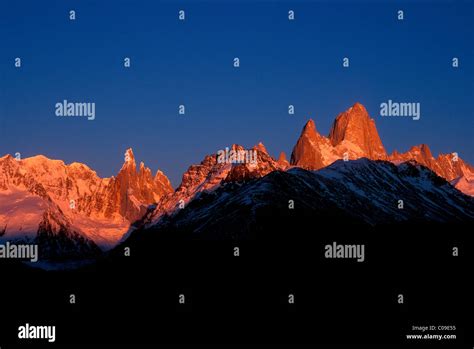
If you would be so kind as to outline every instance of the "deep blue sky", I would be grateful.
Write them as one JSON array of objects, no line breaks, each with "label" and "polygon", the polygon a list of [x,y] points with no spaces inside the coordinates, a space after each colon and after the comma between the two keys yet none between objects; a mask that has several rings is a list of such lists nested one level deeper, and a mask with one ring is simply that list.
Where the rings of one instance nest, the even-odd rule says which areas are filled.
[{"label": "deep blue sky", "polygon": [[[124,149],[133,147],[136,157],[154,170],[161,168],[176,186],[189,165],[200,162],[204,156],[235,143],[250,146],[262,141],[273,156],[284,150],[289,157],[305,121],[311,116],[322,134],[327,134],[336,115],[358,101],[365,105],[375,121],[387,151],[404,151],[414,144],[428,143],[434,154],[456,151],[470,163],[474,163],[473,139],[474,119],[474,2],[352,2],[196,1],[191,2],[127,1],[2,1],[0,5],[0,154],[20,152],[25,157],[41,153],[53,158],[86,163],[102,176],[115,175],[122,165]],[[96,121],[55,117],[55,103],[64,99],[96,103]],[[421,120],[413,121],[409,118],[383,118],[379,116],[379,104],[388,100],[421,103]],[[296,10],[296,21],[288,22],[286,13],[290,8]],[[186,22],[177,21],[177,11],[182,8],[186,10]],[[450,68],[453,55],[460,58],[460,69]],[[186,116],[178,116],[177,107],[183,102],[186,106]],[[125,55],[132,58],[132,68],[122,68]],[[405,21],[399,22],[396,18],[397,9],[405,10]],[[76,9],[77,19],[72,23],[68,18],[69,9]],[[342,57],[350,57],[350,69],[342,69]],[[235,70],[231,64],[234,57],[240,57],[241,67]],[[23,68],[15,69],[14,57],[22,57]],[[295,104],[296,115],[288,116],[287,104]]]}]

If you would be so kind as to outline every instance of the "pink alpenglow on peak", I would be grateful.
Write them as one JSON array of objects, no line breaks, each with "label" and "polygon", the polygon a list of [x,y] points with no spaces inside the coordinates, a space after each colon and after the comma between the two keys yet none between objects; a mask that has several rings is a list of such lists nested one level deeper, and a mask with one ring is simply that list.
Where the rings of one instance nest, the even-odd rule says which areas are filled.
[{"label": "pink alpenglow on peak", "polygon": [[308,169],[313,169],[315,170],[326,166],[322,152],[322,146],[325,142],[322,136],[317,131],[314,121],[311,118],[305,125],[297,142],[292,152],[291,159],[291,163],[292,165]]},{"label": "pink alpenglow on peak", "polygon": [[388,160],[397,164],[408,161],[413,160],[427,167],[454,185],[461,191],[470,196],[474,191],[474,168],[462,160],[456,153],[446,154],[441,154],[434,158],[428,146],[424,144],[414,146],[405,153],[394,152],[388,156],[376,128],[375,121],[371,119],[365,107],[361,103],[356,103],[350,108],[336,117],[328,137],[321,136],[316,129],[315,122],[311,118],[306,124],[293,150],[291,158],[291,165],[311,170],[316,170],[325,167],[338,160],[353,160],[364,157],[373,160]]},{"label": "pink alpenglow on peak", "polygon": [[[261,143],[249,150],[256,151],[256,161],[237,163],[218,161],[218,154],[207,155],[200,164],[195,165],[191,165],[183,175],[181,183],[178,187],[175,192],[165,195],[159,203],[152,216],[152,224],[158,220],[165,214],[171,214],[181,207],[185,207],[191,200],[202,192],[208,192],[218,188],[222,183],[237,182],[242,182],[263,177],[269,173],[278,170],[285,170],[289,167],[281,162],[277,161],[268,154],[263,144]],[[246,151],[245,147],[235,144],[229,148],[235,151]]]},{"label": "pink alpenglow on peak", "polygon": [[131,223],[143,216],[149,205],[158,202],[164,195],[173,191],[168,178],[160,171],[153,177],[150,169],[141,163],[137,174],[135,159],[132,149],[128,149],[125,153],[124,164],[116,177],[101,178],[86,165],[76,162],[66,165],[63,161],[50,159],[42,155],[35,156],[18,161],[9,155],[0,158],[0,227],[5,229],[3,238],[10,239],[36,236],[40,226],[53,226],[52,222],[45,222],[45,217],[54,217],[56,226],[60,225],[74,233],[92,241],[99,246],[105,249],[113,247],[129,229]]},{"label": "pink alpenglow on peak", "polygon": [[287,159],[286,156],[285,152],[281,152],[279,156],[278,161],[277,161],[279,165],[282,169],[286,169],[291,166]]},{"label": "pink alpenglow on peak", "polygon": [[474,190],[474,167],[473,167],[462,160],[456,153],[446,154],[439,154],[437,158],[434,158],[429,147],[425,144],[421,144],[410,148],[406,153],[400,153],[395,151],[389,156],[389,160],[395,163],[399,163],[411,160],[413,160],[429,168],[438,175],[444,178],[465,194],[473,196]]},{"label": "pink alpenglow on peak", "polygon": [[386,153],[376,129],[374,120],[370,119],[366,110],[361,104],[357,103],[355,105],[339,115],[334,122],[328,138],[323,136],[317,131],[314,121],[311,119],[307,122],[293,150],[291,158],[291,165],[306,168],[304,169],[317,170],[327,166],[340,159],[353,160],[362,157],[367,157],[371,159],[386,159]]},{"label": "pink alpenglow on peak", "polygon": [[407,161],[414,161],[428,168],[466,194],[472,196],[474,192],[474,168],[462,160],[456,153],[440,154],[435,158],[426,144],[415,146],[404,153],[394,152],[388,156],[376,129],[374,120],[370,118],[364,106],[358,103],[336,117],[328,137],[322,136],[318,131],[312,118],[305,124],[291,154],[290,164],[282,152],[277,160],[270,156],[262,142],[249,149],[236,144],[226,149],[225,154],[235,152],[252,153],[252,161],[218,161],[218,154],[207,155],[200,164],[190,166],[183,175],[181,185],[174,191],[168,178],[159,170],[154,174],[142,161],[137,168],[135,156],[131,147],[125,151],[123,164],[116,177],[102,178],[85,164],[75,162],[68,165],[60,160],[53,160],[41,155],[20,160],[8,155],[0,157],[0,231],[2,239],[33,238],[48,227],[50,236],[65,234],[86,246],[93,244],[106,249],[111,248],[136,227],[135,223],[152,224],[165,214],[173,214],[178,207],[184,207],[200,193],[214,190],[222,185],[233,183],[240,185],[263,177],[274,171],[285,171],[293,167],[316,170],[326,167],[338,160],[353,160],[361,158],[391,161],[397,165]]},{"label": "pink alpenglow on peak", "polygon": [[379,159],[387,159],[387,154],[377,131],[374,120],[370,118],[366,109],[361,103],[356,103],[350,108],[336,117],[329,134],[329,138],[333,146],[343,148],[345,142],[348,150],[351,149],[360,156],[364,156],[374,160]]},{"label": "pink alpenglow on peak", "polygon": [[263,143],[261,142],[260,142],[252,149],[258,150],[264,153],[268,154],[267,150]]}]

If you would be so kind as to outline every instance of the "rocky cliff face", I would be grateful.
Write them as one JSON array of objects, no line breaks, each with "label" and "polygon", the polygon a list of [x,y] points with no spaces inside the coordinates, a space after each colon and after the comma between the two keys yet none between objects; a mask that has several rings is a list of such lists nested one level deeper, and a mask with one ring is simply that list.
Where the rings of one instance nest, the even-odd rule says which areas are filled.
[{"label": "rocky cliff face", "polygon": [[[117,177],[101,178],[86,165],[78,163],[67,165],[63,161],[49,159],[40,155],[18,161],[9,155],[0,158],[0,226],[4,231],[3,238],[27,237],[32,239],[41,232],[44,237],[46,227],[59,227],[53,231],[69,231],[71,236],[84,238],[106,248],[114,245],[128,229],[129,225],[145,213],[148,205],[155,203],[164,195],[172,191],[171,183],[160,170],[153,178],[150,170],[141,163],[139,171],[137,172],[133,151],[129,148],[125,154],[125,162]],[[55,217],[55,224],[52,223],[51,217]],[[45,217],[49,217],[45,222]]]},{"label": "rocky cliff face", "polygon": [[387,155],[385,149],[379,136],[375,125],[375,121],[369,117],[368,112],[362,104],[356,103],[346,111],[338,115],[333,124],[329,136],[332,145],[343,150],[345,142],[348,150],[352,149],[357,155],[376,160],[381,159],[386,159]]},{"label": "rocky cliff face", "polygon": [[[233,182],[242,183],[254,179],[260,178],[276,170],[286,170],[289,164],[283,160],[277,161],[269,155],[264,145],[260,143],[251,149],[246,149],[239,145],[234,144],[227,150],[228,157],[220,157],[219,154],[207,155],[199,165],[191,165],[183,175],[181,183],[174,193],[170,193],[164,196],[157,206],[155,210],[147,220],[147,224],[157,221],[164,215],[171,214],[175,211],[184,207],[191,201],[196,198],[202,193],[214,190],[220,186]],[[239,161],[239,156],[231,157],[236,154],[242,154]],[[247,161],[246,155],[251,160]]]},{"label": "rocky cliff face", "polygon": [[165,194],[173,191],[172,187],[166,176],[160,171],[153,177],[150,169],[146,167],[142,161],[140,164],[139,171],[137,172],[135,159],[132,149],[128,149],[125,154],[125,161],[116,178],[112,179],[111,188],[114,197],[112,201],[113,209],[129,221],[132,222],[142,217],[145,212],[148,205],[157,202]]},{"label": "rocky cliff face", "polygon": [[428,146],[424,144],[412,147],[409,151],[402,153],[395,151],[390,155],[387,154],[377,131],[374,120],[370,118],[367,111],[363,105],[356,103],[346,111],[337,116],[332,126],[328,137],[324,137],[317,131],[313,119],[307,122],[293,150],[291,158],[291,165],[311,170],[317,170],[327,166],[338,160],[352,160],[364,157],[373,160],[388,160],[395,163],[399,163],[413,160],[427,167],[454,185],[460,190],[469,195],[474,191],[474,168],[465,162],[454,154],[441,154],[435,159]]},{"label": "rocky cliff face", "polygon": [[[138,167],[132,149],[125,150],[123,165],[116,177],[100,178],[97,173],[84,164],[74,163],[67,165],[62,161],[49,159],[41,155],[17,161],[9,155],[0,158],[0,239],[40,239],[44,245],[50,240],[47,250],[54,254],[54,246],[59,246],[58,251],[70,251],[75,245],[78,251],[95,253],[97,246],[105,248],[114,246],[126,232],[130,233],[139,228],[152,226],[165,216],[172,216],[194,201],[220,188],[240,186],[260,179],[275,171],[289,171],[296,167],[312,170],[323,169],[340,160],[355,160],[363,157],[372,160],[387,160],[398,165],[409,162],[423,165],[468,195],[474,195],[474,169],[455,154],[441,154],[435,159],[427,145],[414,146],[405,153],[395,152],[388,157],[374,123],[361,103],[357,103],[336,117],[327,138],[319,133],[313,120],[307,121],[292,152],[290,164],[282,152],[276,161],[261,142],[249,150],[235,144],[216,154],[206,156],[200,164],[190,166],[183,175],[181,185],[174,192],[167,177],[160,170],[153,176],[152,171],[141,162]],[[370,165],[371,170],[382,166],[375,162]]]},{"label": "rocky cliff face", "polygon": [[439,154],[437,158],[434,158],[429,148],[425,143],[420,145],[414,146],[404,153],[399,153],[395,151],[390,155],[389,160],[396,162],[401,162],[413,160],[429,168],[442,177],[449,181],[455,180],[461,177],[469,178],[474,177],[474,168],[465,162],[455,154]]},{"label": "rocky cliff face", "polygon": [[[210,192],[204,192],[175,214],[169,215],[134,232],[126,243],[153,244],[164,234],[171,238],[186,239],[218,240],[273,239],[277,233],[287,241],[301,233],[301,240],[307,232],[307,227],[316,224],[337,229],[357,226],[363,230],[365,226],[400,225],[400,229],[414,223],[417,227],[435,223],[466,224],[472,225],[474,221],[474,198],[464,195],[429,169],[413,161],[395,164],[390,161],[362,159],[347,161],[339,160],[329,166],[317,171],[308,171],[295,167],[287,171],[274,171],[263,177],[245,182],[222,185]],[[288,197],[293,199],[298,208],[294,211],[288,209]],[[405,202],[402,210],[399,206],[400,198]]]},{"label": "rocky cliff face", "polygon": [[307,169],[318,169],[324,167],[326,162],[324,151],[324,146],[329,144],[328,140],[321,136],[317,130],[314,122],[311,118],[305,125],[291,155],[291,165],[301,167]]},{"label": "rocky cliff face", "polygon": [[344,112],[338,115],[333,124],[329,136],[325,137],[318,133],[313,120],[309,120],[306,124],[293,150],[291,160],[292,165],[308,169],[316,170],[329,165],[339,159],[353,160],[361,157],[365,157],[376,160],[387,158],[387,154],[376,129],[374,120],[370,118],[364,106],[358,103]]}]

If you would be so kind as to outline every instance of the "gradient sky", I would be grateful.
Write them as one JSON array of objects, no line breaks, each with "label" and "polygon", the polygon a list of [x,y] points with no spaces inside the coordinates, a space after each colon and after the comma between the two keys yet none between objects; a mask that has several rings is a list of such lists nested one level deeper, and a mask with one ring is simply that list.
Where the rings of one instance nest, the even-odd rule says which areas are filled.
[{"label": "gradient sky", "polygon": [[[436,2],[282,1],[195,1],[191,2],[151,1],[15,1],[0,2],[0,155],[19,152],[25,157],[40,154],[70,162],[84,162],[103,176],[115,175],[122,166],[124,149],[133,147],[137,161],[144,161],[154,172],[160,167],[176,186],[189,165],[200,162],[204,156],[235,143],[250,147],[262,140],[273,157],[285,150],[288,158],[306,120],[313,117],[320,133],[327,135],[334,118],[357,101],[365,105],[376,124],[387,151],[406,151],[410,146],[426,142],[435,154],[457,151],[467,162],[474,163],[473,137],[474,121],[474,2]],[[381,118],[379,104],[388,100],[421,103],[421,120],[413,121],[409,118]],[[54,105],[61,100],[96,103],[96,119],[56,117]],[[178,9],[186,9],[186,22],[177,21]],[[287,18],[288,9],[296,10],[296,21],[290,22]],[[451,57],[459,57],[460,67],[456,70],[451,67]],[[405,20],[401,22],[396,19],[397,9],[405,10]],[[123,68],[123,57],[131,57],[132,68]],[[22,69],[14,68],[14,57],[22,57]],[[242,67],[235,69],[232,64],[233,57],[240,57]],[[186,104],[186,116],[178,115],[178,104]],[[67,17],[70,9],[76,10],[77,19],[73,22]],[[350,57],[350,69],[342,67],[342,57]],[[288,104],[296,105],[296,115],[288,116]]]}]

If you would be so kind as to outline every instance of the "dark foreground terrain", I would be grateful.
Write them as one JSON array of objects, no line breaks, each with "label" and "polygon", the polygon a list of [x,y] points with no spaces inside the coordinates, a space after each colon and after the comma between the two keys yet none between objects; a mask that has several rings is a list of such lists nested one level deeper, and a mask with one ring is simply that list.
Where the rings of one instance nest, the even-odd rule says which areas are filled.
[{"label": "dark foreground terrain", "polygon": [[[47,340],[18,340],[18,326],[26,324],[56,325],[56,342],[48,345],[63,348],[90,344],[185,343],[323,343],[335,345],[361,343],[402,346],[442,345],[448,348],[473,345],[472,316],[472,224],[473,199],[461,194],[439,178],[414,167],[406,167],[402,172],[388,165],[382,168],[369,165],[373,172],[362,166],[356,177],[350,168],[351,191],[333,181],[331,173],[314,178],[309,172],[301,170],[287,173],[274,172],[262,179],[241,184],[230,183],[210,194],[204,193],[175,215],[163,218],[160,224],[139,228],[123,243],[91,265],[72,271],[42,271],[19,264],[2,262],[0,348],[22,345],[36,347]],[[365,245],[365,260],[325,258],[325,245],[339,243]],[[456,335],[456,339],[406,339],[409,334],[428,334],[435,335]],[[368,175],[378,172],[393,173],[394,179],[389,183]],[[395,199],[400,196],[407,198],[405,210],[398,210]],[[432,330],[423,332],[412,329],[414,327],[433,326]],[[295,209],[288,209],[288,198],[295,199]],[[75,294],[76,304],[70,304],[70,294]],[[380,202],[394,202],[381,209]],[[324,184],[333,189],[324,193]],[[454,247],[458,247],[458,256],[453,256]],[[294,303],[289,303],[289,295],[294,295]],[[235,247],[239,247],[239,256],[235,256]],[[403,304],[399,304],[399,295],[403,295]],[[180,295],[184,295],[184,304],[180,303]],[[366,189],[362,195],[358,185]]]},{"label": "dark foreground terrain", "polygon": [[[1,332],[1,346],[8,348],[10,344],[29,344],[17,339],[17,328],[25,323],[56,324],[56,347],[72,344],[103,343],[218,342],[299,343],[303,342],[411,344],[405,338],[413,326],[456,326],[457,341],[445,340],[439,342],[450,348],[455,344],[472,344],[470,316],[472,312],[471,259],[466,256],[473,251],[466,237],[472,227],[448,225],[428,226],[392,226],[372,228],[362,226],[357,229],[339,224],[305,226],[300,218],[296,222],[275,220],[271,231],[260,233],[266,238],[248,242],[205,241],[159,237],[145,245],[131,245],[131,257],[112,255],[83,270],[60,272],[46,272],[3,265]],[[365,261],[324,259],[324,246],[333,242],[365,245]],[[452,246],[460,246],[460,256],[452,257]],[[69,294],[76,294],[76,304],[69,304]],[[294,294],[295,304],[288,304],[288,294]],[[404,304],[397,304],[398,294],[404,294]],[[179,294],[185,294],[185,304],[179,304]],[[240,256],[234,257],[235,246],[240,247]],[[34,348],[40,341],[30,341]],[[439,335],[447,332],[435,331]]]}]

